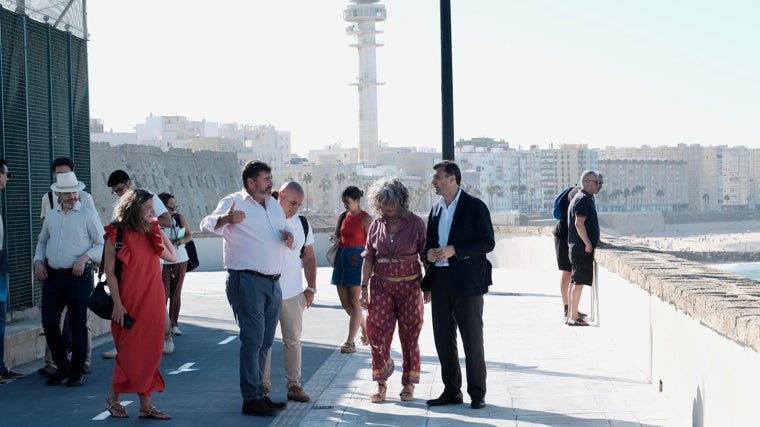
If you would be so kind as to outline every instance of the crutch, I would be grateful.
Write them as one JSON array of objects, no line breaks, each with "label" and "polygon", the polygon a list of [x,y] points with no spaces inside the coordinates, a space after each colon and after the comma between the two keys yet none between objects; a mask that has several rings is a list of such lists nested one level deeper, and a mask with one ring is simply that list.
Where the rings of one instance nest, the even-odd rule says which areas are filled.
[{"label": "crutch", "polygon": [[590,319],[593,323],[595,321],[596,325],[600,327],[599,312],[598,283],[598,265],[595,260],[593,263],[593,273],[592,290],[590,300]]}]

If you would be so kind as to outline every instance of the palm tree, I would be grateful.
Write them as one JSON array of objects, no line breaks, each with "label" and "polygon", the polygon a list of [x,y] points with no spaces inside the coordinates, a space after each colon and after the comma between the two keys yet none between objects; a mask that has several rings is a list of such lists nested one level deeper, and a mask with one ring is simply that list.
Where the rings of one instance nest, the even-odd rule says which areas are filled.
[{"label": "palm tree", "polygon": [[356,186],[358,182],[358,175],[356,171],[355,170],[351,170],[348,175],[348,181],[351,185],[355,185]]},{"label": "palm tree", "polygon": [[656,192],[656,196],[659,200],[659,204],[662,205],[665,194],[664,190],[662,189],[658,189]]},{"label": "palm tree", "polygon": [[708,193],[704,193],[702,197],[704,204],[704,208],[702,209],[706,211],[709,204],[709,195]]},{"label": "palm tree", "polygon": [[328,200],[327,194],[328,190],[332,187],[332,182],[330,178],[326,175],[324,175],[320,180],[318,187],[323,191],[323,211],[326,211],[327,200]]},{"label": "palm tree", "polygon": [[615,204],[615,200],[618,198],[618,194],[617,191],[619,191],[619,190],[615,190],[611,192],[609,192],[608,196],[610,203],[610,204],[613,208]]},{"label": "palm tree", "polygon": [[631,190],[627,188],[625,190],[624,188],[622,195],[625,200],[625,210],[628,211],[629,209],[628,200],[631,195]]},{"label": "palm tree", "polygon": [[308,210],[310,206],[309,199],[309,193],[308,188],[311,183],[313,178],[311,172],[304,172],[301,177],[302,181],[306,184],[306,209]]},{"label": "palm tree", "polygon": [[519,201],[519,207],[522,209],[524,207],[523,202],[523,195],[527,190],[527,186],[525,185],[519,185],[518,189]]},{"label": "palm tree", "polygon": [[430,184],[421,184],[413,191],[418,194],[420,206],[420,210],[425,210],[427,207],[428,197],[430,194]]},{"label": "palm tree", "polygon": [[489,208],[493,209],[493,198],[494,194],[496,194],[502,191],[501,187],[499,185],[489,184],[485,187],[485,192],[488,194],[489,198]]},{"label": "palm tree", "polygon": [[340,172],[336,174],[335,178],[339,186],[339,188],[342,192],[343,186],[343,184],[346,180],[346,176],[344,173]]},{"label": "palm tree", "polygon": [[511,184],[509,187],[509,193],[510,191],[509,200],[509,207],[510,209],[514,208],[513,203],[513,193],[517,191],[520,188],[515,184]]}]

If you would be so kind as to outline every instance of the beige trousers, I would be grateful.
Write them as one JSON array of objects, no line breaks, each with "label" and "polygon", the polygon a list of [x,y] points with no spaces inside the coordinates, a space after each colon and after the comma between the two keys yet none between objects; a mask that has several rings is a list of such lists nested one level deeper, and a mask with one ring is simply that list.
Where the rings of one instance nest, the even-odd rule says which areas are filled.
[{"label": "beige trousers", "polygon": [[[283,351],[284,369],[287,380],[286,388],[292,385],[300,385],[301,373],[301,340],[303,321],[303,314],[306,307],[306,298],[303,293],[293,297],[282,301],[281,309],[279,317],[280,326],[283,344]],[[267,358],[264,370],[263,385],[265,389],[271,389],[271,347],[266,357]]]}]

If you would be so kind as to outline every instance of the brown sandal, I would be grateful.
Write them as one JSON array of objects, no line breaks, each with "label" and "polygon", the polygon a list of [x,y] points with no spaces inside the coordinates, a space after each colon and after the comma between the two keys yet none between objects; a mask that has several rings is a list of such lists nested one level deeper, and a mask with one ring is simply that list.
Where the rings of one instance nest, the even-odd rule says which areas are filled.
[{"label": "brown sandal", "polygon": [[373,403],[380,403],[386,400],[387,385],[378,383],[377,386],[377,392],[371,395],[370,396],[370,401]]},{"label": "brown sandal", "polygon": [[162,412],[152,405],[147,411],[140,409],[139,418],[144,419],[155,419],[162,420],[171,419],[171,416]]},{"label": "brown sandal", "polygon": [[401,393],[400,394],[400,400],[403,401],[412,401],[414,396],[414,385],[412,384],[409,384],[405,385]]},{"label": "brown sandal", "polygon": [[124,406],[118,401],[111,403],[110,398],[106,398],[106,404],[107,404],[106,408],[109,413],[111,417],[118,418],[128,418],[129,416]]},{"label": "brown sandal", "polygon": [[341,353],[347,354],[356,352],[356,347],[354,343],[350,342],[345,342],[340,348]]}]

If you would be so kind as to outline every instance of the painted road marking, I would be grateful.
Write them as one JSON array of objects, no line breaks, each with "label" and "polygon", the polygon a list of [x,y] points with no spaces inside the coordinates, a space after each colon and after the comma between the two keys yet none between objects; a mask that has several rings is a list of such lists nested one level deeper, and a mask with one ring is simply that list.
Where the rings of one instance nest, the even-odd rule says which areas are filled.
[{"label": "painted road marking", "polygon": [[170,375],[175,375],[180,373],[193,371],[197,371],[199,369],[190,369],[192,368],[190,367],[194,365],[194,361],[193,363],[186,363],[181,366],[176,370],[168,373]]},{"label": "painted road marking", "polygon": [[[92,418],[92,420],[98,420],[96,421],[104,420],[110,417],[110,413],[106,410],[97,415],[96,417]],[[120,401],[120,402],[125,408],[132,403],[134,402],[132,401]]]},{"label": "painted road marking", "polygon": [[236,339],[238,337],[236,336],[229,336],[229,337],[225,339],[218,343],[219,345],[223,345],[228,343]]}]

